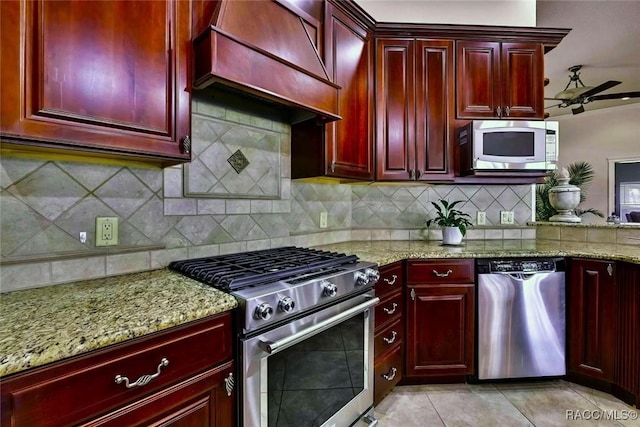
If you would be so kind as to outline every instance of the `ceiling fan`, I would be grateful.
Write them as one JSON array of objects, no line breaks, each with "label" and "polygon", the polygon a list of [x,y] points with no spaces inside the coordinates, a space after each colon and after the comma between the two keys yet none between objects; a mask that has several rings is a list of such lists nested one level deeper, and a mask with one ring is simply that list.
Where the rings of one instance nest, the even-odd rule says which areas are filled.
[{"label": "ceiling fan", "polygon": [[[584,112],[584,105],[591,102],[601,100],[623,99],[623,100],[640,97],[640,92],[627,92],[597,95],[599,93],[621,84],[621,81],[610,80],[597,86],[585,86],[580,77],[580,71],[583,65],[574,65],[567,70],[574,74],[569,76],[569,81],[563,91],[559,92],[552,98],[545,98],[545,100],[551,100],[562,101],[558,104],[552,105],[544,108],[558,107],[563,108],[573,106],[572,113],[577,114]],[[570,87],[573,82],[575,87]]]}]

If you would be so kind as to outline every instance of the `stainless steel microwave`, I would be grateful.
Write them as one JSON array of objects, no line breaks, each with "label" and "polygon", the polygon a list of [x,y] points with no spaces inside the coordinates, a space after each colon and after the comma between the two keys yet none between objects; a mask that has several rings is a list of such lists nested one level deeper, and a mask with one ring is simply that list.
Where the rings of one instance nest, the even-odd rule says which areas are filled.
[{"label": "stainless steel microwave", "polygon": [[548,171],[556,168],[558,151],[559,125],[558,121],[518,121],[496,120],[474,120],[458,130],[458,139],[460,159],[460,170],[463,175],[477,171]]}]

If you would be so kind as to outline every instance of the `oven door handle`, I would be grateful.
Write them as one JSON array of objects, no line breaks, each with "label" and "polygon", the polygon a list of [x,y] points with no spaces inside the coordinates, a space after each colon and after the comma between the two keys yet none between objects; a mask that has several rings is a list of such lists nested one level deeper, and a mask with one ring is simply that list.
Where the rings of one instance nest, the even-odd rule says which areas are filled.
[{"label": "oven door handle", "polygon": [[270,354],[275,354],[304,340],[310,335],[314,335],[330,328],[359,313],[363,312],[379,303],[381,299],[374,297],[365,302],[344,311],[337,315],[322,321],[310,327],[295,333],[281,340],[275,341],[260,341],[258,345],[264,351]]}]

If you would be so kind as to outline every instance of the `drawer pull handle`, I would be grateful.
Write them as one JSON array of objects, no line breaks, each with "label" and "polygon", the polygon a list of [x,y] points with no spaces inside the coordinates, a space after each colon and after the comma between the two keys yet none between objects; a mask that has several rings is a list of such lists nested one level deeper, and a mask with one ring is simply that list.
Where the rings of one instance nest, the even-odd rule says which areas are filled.
[{"label": "drawer pull handle", "polygon": [[394,367],[391,367],[390,371],[386,374],[382,374],[382,376],[385,380],[390,381],[391,381],[395,378],[397,371],[398,370]]},{"label": "drawer pull handle", "polygon": [[390,309],[386,307],[383,307],[383,310],[389,315],[390,315],[394,314],[396,310],[398,305],[395,302],[392,304],[392,308]]},{"label": "drawer pull handle", "polygon": [[147,384],[160,375],[162,366],[166,366],[170,363],[167,358],[163,358],[158,366],[156,373],[151,375],[144,375],[139,378],[134,382],[130,384],[128,377],[117,375],[115,378],[115,383],[120,385],[123,381],[127,389],[146,385]]},{"label": "drawer pull handle", "polygon": [[395,275],[392,275],[392,279],[384,278],[383,280],[389,285],[394,285],[397,279],[397,275],[393,274]]},{"label": "drawer pull handle", "polygon": [[387,344],[391,344],[394,343],[398,335],[396,331],[392,331],[392,335],[391,338],[383,337],[383,339]]},{"label": "drawer pull handle", "polygon": [[438,271],[434,270],[433,269],[433,274],[438,277],[447,277],[453,272],[451,271],[453,270],[449,269],[444,273],[439,273]]},{"label": "drawer pull handle", "polygon": [[225,384],[225,388],[228,396],[231,396],[235,383],[232,373],[229,373],[228,377],[224,379]]}]

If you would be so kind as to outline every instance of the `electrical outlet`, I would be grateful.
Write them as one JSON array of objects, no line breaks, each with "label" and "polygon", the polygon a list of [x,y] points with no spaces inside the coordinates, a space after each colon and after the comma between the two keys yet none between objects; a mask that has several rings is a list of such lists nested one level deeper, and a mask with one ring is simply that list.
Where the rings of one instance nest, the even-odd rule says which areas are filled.
[{"label": "electrical outlet", "polygon": [[477,211],[476,224],[476,225],[481,226],[486,225],[486,212],[482,211]]},{"label": "electrical outlet", "polygon": [[79,239],[82,244],[86,243],[87,239],[87,233],[83,231],[79,233]]},{"label": "electrical outlet", "polygon": [[319,227],[322,228],[327,228],[328,224],[328,214],[326,211],[322,211],[321,213],[320,211]]},{"label": "electrical outlet", "polygon": [[512,211],[501,211],[500,214],[500,223],[503,224],[507,225],[514,224],[514,212]]},{"label": "electrical outlet", "polygon": [[109,246],[118,245],[118,217],[96,217],[96,230],[95,234],[96,238],[96,246]]}]

